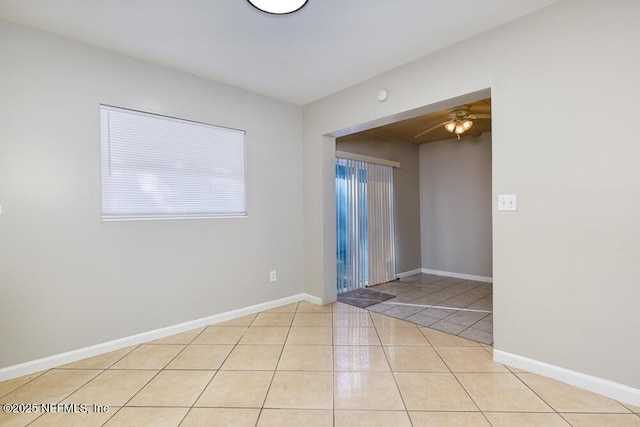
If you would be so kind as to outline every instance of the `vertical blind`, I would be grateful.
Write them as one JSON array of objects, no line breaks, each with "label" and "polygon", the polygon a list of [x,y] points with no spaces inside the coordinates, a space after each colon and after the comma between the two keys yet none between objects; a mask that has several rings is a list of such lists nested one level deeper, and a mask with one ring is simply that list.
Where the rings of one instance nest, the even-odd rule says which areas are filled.
[{"label": "vertical blind", "polygon": [[369,286],[387,282],[396,279],[395,256],[394,211],[393,176],[393,167],[368,163],[368,198],[369,236],[368,240],[369,248]]},{"label": "vertical blind", "polygon": [[337,258],[337,292],[341,293],[356,289],[366,287],[368,279],[368,214],[366,176],[367,172],[364,162],[348,159],[336,158],[336,226]]},{"label": "vertical blind", "polygon": [[338,293],[386,282],[395,279],[395,252],[393,188],[393,167],[380,165],[352,159],[336,158],[336,205],[337,281]]},{"label": "vertical blind", "polygon": [[246,217],[245,162],[245,132],[238,130],[102,105],[100,109],[101,123],[102,220],[221,217]]}]

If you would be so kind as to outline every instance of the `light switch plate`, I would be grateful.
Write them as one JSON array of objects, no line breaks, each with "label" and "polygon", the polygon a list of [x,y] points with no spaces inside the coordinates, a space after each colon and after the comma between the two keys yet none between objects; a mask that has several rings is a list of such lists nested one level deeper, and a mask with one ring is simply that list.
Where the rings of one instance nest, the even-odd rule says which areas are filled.
[{"label": "light switch plate", "polygon": [[517,195],[513,194],[507,195],[498,195],[498,211],[517,211]]}]

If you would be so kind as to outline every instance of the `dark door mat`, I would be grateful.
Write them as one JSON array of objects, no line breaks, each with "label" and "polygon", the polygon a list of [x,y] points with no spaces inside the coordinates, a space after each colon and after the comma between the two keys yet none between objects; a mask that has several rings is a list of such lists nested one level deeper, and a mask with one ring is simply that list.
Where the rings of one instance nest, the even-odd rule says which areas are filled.
[{"label": "dark door mat", "polygon": [[395,297],[395,295],[380,292],[367,289],[357,289],[352,291],[347,292],[337,295],[337,300],[340,302],[361,308],[365,308],[372,305],[377,304]]}]

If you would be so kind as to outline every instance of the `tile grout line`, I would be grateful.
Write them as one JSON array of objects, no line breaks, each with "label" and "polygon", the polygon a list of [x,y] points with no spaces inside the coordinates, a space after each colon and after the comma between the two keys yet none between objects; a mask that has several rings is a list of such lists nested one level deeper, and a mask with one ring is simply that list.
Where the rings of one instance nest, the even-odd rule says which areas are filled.
[{"label": "tile grout line", "polygon": [[[54,369],[55,368],[51,368],[43,371],[42,372],[26,382],[17,387],[12,389],[0,397],[0,399],[1,399],[16,391],[30,383],[36,379],[42,376],[50,371]],[[11,381],[11,379],[10,379],[6,381]]]},{"label": "tile grout line", "polygon": [[[392,367],[387,354],[385,350],[385,347],[378,331],[378,328],[372,318],[371,319],[372,323],[374,324],[374,328],[379,339],[381,344],[382,351],[384,355],[390,370],[390,372],[396,386],[396,388],[405,409],[405,412],[410,423],[413,427],[413,420],[412,420],[404,398],[401,391],[399,386],[397,380],[395,373]],[[430,343],[425,336],[425,340],[430,344]],[[371,317],[371,314],[368,315]],[[420,329],[416,327],[418,330]]]},{"label": "tile grout line", "polygon": [[[86,383],[82,385],[73,391],[67,396],[61,400],[61,401],[67,398],[73,394],[89,382],[101,375],[112,366],[138,347],[140,345],[136,345],[126,354],[121,357],[106,368],[89,369],[85,368],[70,368],[54,367],[43,371],[31,379],[17,387],[12,389],[0,397],[0,399],[4,398],[10,394],[15,392],[24,387],[35,380],[54,370],[62,371],[65,370],[71,371],[90,370],[99,370],[104,371],[97,375]],[[45,414],[41,414],[33,420],[28,424],[31,424]],[[102,355],[97,355],[93,357],[101,356]]]},{"label": "tile grout line", "polygon": [[[56,402],[56,404],[58,404],[66,399],[83,387],[106,371],[107,370],[99,369],[95,369],[102,371],[102,372],[96,375],[85,382],[84,383],[61,399]],[[32,424],[45,415],[44,413],[40,413],[40,415],[35,418],[28,423],[27,426]],[[55,369],[53,368],[48,371],[52,371]],[[91,369],[83,369],[86,370],[93,370]]]},{"label": "tile grout line", "polygon": [[[262,312],[257,312],[243,333],[238,339],[231,350],[220,364],[214,375],[200,393],[189,410],[185,416],[185,418],[192,409],[194,409],[197,402],[202,396],[204,392],[210,385],[221,369],[224,364],[228,359],[233,352],[240,345],[240,342],[244,336],[245,333],[251,328],[258,317]],[[259,409],[258,416],[256,419],[256,425],[263,411],[267,396],[274,378],[278,363],[279,363],[285,345],[283,342],[283,347],[280,353],[276,366],[273,371],[272,377],[264,399],[260,408],[254,408],[252,409]],[[285,338],[285,344],[288,337],[291,326],[290,323],[289,329]],[[295,317],[299,303],[299,301],[296,305],[296,311],[293,312]],[[217,407],[208,407],[204,406],[201,408],[219,408]],[[231,407],[231,406],[227,409],[239,409],[236,407]],[[258,371],[271,371],[269,370],[255,370]],[[237,370],[229,370],[230,373]],[[259,328],[259,326],[255,326],[253,327]],[[209,326],[216,326],[214,324]],[[293,317],[291,321],[293,323]]]},{"label": "tile grout line", "polygon": [[265,408],[266,401],[274,381],[276,373],[284,351],[291,329],[297,313],[300,306],[300,302],[296,302],[296,307],[288,327],[287,334],[283,343],[282,348],[279,355],[272,374],[270,382],[264,397],[262,401],[261,408],[260,406],[258,416],[256,419],[256,427],[258,424],[260,419]]},{"label": "tile grout line", "polygon": [[[216,368],[211,378],[207,383],[202,390],[194,400],[192,404],[188,409],[180,421],[178,425],[179,426],[183,424],[185,420],[194,408],[195,405],[202,395],[206,389],[211,383],[218,373],[219,369],[226,360],[231,353],[235,347],[235,345],[229,353],[221,363],[217,370]],[[189,342],[167,365],[167,366],[188,348],[199,336],[203,334],[206,329],[212,325],[208,325],[204,328],[192,339]],[[255,316],[254,318],[250,324],[255,320]]]},{"label": "tile grout line", "polygon": [[[485,419],[489,424],[489,425],[493,425],[488,418],[484,412],[479,406],[479,405],[473,398],[468,391],[460,381],[449,365],[438,351],[437,348],[433,347],[434,351],[449,371],[450,374],[454,377],[456,381],[464,391],[465,393],[473,403]],[[425,334],[418,328],[428,341],[430,342]]]},{"label": "tile grout line", "polygon": [[[142,387],[123,405],[122,405],[120,409],[124,408],[136,396],[154,379],[163,371],[165,371],[167,366],[169,365],[181,354],[201,335],[210,327],[216,324],[208,325],[201,330],[196,336],[189,341],[181,351],[177,354]],[[216,376],[219,371],[219,369],[236,347],[242,336],[241,336],[228,354],[221,363],[217,370],[216,368],[212,377],[207,383],[203,389],[196,398],[181,420],[179,424],[182,424],[187,416],[194,407],[198,400]],[[188,369],[193,370],[202,371],[202,369]],[[254,322],[257,315],[256,315],[250,324]],[[155,407],[153,406],[142,406],[145,407]],[[209,371],[206,368],[205,371]]]},{"label": "tile grout line", "polygon": [[[201,398],[205,391],[216,377],[222,366],[236,347],[244,334],[244,332],[238,339],[229,352],[221,362],[217,369],[215,369],[213,375],[202,390],[198,395],[189,409],[181,421],[179,425],[183,423],[186,418],[191,412],[194,408],[200,398]],[[191,340],[190,345],[211,326],[216,324],[206,326],[198,335]],[[247,330],[253,323],[257,317],[257,313],[246,328]]]},{"label": "tile grout line", "polygon": [[[189,344],[183,346],[185,347],[180,351],[173,357],[160,369],[135,393],[120,407],[118,411],[103,424],[103,427],[107,423],[119,412],[124,408],[128,406],[126,405],[130,402],[156,378],[158,377],[160,373],[164,371],[167,366],[180,354],[184,351]],[[135,371],[144,370],[150,370],[148,369],[130,369]],[[136,349],[140,347],[145,344],[140,344]],[[128,355],[134,351],[132,350]],[[201,333],[205,330],[204,330],[199,333]]]},{"label": "tile grout line", "polygon": [[[11,392],[17,391],[18,389],[45,374],[51,371],[57,370],[60,371],[66,371],[99,370],[103,372],[101,372],[84,383],[57,402],[55,403],[59,403],[70,397],[77,392],[82,388],[87,385],[95,379],[102,375],[110,369],[113,365],[117,363],[136,349],[142,344],[134,345],[131,350],[105,368],[92,369],[82,368],[71,369],[67,368],[55,367],[47,370],[41,374]],[[43,413],[39,415],[28,423],[27,426],[32,424],[47,414]],[[113,413],[102,425],[106,424],[116,413],[120,411],[121,407]]]},{"label": "tile grout line", "polygon": [[[442,306],[424,305],[419,304],[403,303],[386,302],[384,303],[400,306],[405,306],[420,307],[437,309],[448,310],[453,310],[457,312],[460,311],[473,312],[477,312],[491,314],[494,312],[492,311],[482,310],[451,307]],[[441,319],[444,320],[445,318]],[[456,313],[451,313],[454,314]]]},{"label": "tile grout line", "polygon": [[556,408],[539,394],[521,378],[520,377],[516,372],[512,372],[515,377],[523,384],[535,395],[540,399],[553,410],[554,413],[558,415],[566,422],[570,425],[572,425],[560,412],[556,410]]},{"label": "tile grout line", "polygon": [[[113,366],[126,357],[138,348],[139,348],[141,344],[137,344],[139,345],[134,346],[131,350],[117,360],[112,363],[100,374],[94,378],[94,379],[98,377],[111,369]],[[122,405],[103,423],[102,422],[102,426],[106,425],[124,406],[125,405]],[[147,382],[140,388],[144,388],[148,382]],[[74,393],[80,390],[80,388],[78,388]]]},{"label": "tile grout line", "polygon": [[335,354],[336,349],[335,346],[335,336],[334,338],[335,319],[334,317],[335,313],[334,309],[338,306],[335,302],[332,307],[331,314],[331,358],[332,362],[331,366],[332,378],[332,385],[331,389],[332,393],[332,422],[334,427],[335,427],[336,423],[336,393],[335,391],[336,385]]}]

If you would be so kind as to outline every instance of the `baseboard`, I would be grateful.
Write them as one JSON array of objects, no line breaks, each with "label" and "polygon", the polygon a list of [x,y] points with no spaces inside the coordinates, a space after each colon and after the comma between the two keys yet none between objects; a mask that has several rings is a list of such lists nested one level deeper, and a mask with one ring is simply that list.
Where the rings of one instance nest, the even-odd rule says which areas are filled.
[{"label": "baseboard", "polygon": [[251,314],[304,300],[321,306],[321,299],[311,295],[302,293],[299,294],[215,315],[178,324],[95,345],[66,352],[0,369],[0,381],[2,381],[52,368],[134,345],[140,344],[172,335]]},{"label": "baseboard", "polygon": [[326,305],[326,304],[321,298],[307,294],[299,294],[304,296],[303,297],[302,299],[308,302],[318,305]]},{"label": "baseboard", "polygon": [[417,269],[409,271],[396,274],[396,277],[401,279],[409,276],[422,273],[422,269]]},{"label": "baseboard", "polygon": [[493,283],[493,278],[489,277],[473,275],[451,272],[436,270],[422,268],[419,272],[441,276],[447,276],[456,278],[486,282]]},{"label": "baseboard", "polygon": [[614,399],[618,401],[636,406],[640,406],[640,390],[629,386],[567,369],[506,352],[493,349],[493,355],[494,361],[500,363],[521,369],[547,377]]}]

